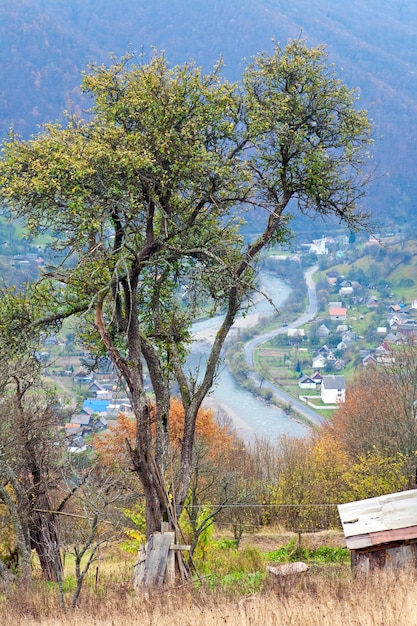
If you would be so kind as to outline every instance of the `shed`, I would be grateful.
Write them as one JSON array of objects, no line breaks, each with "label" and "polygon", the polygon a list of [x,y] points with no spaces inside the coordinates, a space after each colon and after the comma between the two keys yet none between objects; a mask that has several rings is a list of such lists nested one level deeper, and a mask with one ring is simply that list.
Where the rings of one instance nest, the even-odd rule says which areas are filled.
[{"label": "shed", "polygon": [[339,516],[341,520],[347,546],[351,552],[351,563],[357,570],[365,573],[376,567],[383,567],[391,569],[398,569],[404,567],[416,568],[417,560],[417,489],[414,489],[338,505]]}]

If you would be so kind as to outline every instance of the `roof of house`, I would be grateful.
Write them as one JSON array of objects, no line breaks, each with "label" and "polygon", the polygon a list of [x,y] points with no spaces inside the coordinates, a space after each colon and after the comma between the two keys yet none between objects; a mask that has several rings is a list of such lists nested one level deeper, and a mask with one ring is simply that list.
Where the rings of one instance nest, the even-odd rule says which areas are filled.
[{"label": "roof of house", "polygon": [[347,309],[343,307],[331,307],[329,310],[329,314],[332,316],[345,316],[347,312]]},{"label": "roof of house", "polygon": [[417,537],[417,489],[405,491],[338,505],[338,509],[347,545],[351,549],[355,549],[378,545],[392,541],[409,539]]},{"label": "roof of house", "polygon": [[85,410],[89,408],[95,413],[105,412],[110,402],[109,400],[88,399],[84,401],[83,405],[83,409]]},{"label": "roof of house", "polygon": [[342,333],[345,332],[349,330],[349,326],[346,324],[339,324],[336,329],[337,334],[338,333]]},{"label": "roof of house", "polygon": [[86,426],[90,423],[91,415],[86,413],[78,413],[80,414],[76,414],[71,417],[71,424],[85,425]]},{"label": "roof of house", "polygon": [[320,373],[319,371],[315,371],[315,372],[311,378],[317,382],[317,381],[321,382],[323,377]]},{"label": "roof of house", "polygon": [[304,375],[299,379],[298,383],[299,385],[302,384],[316,384],[316,381],[312,378],[310,376]]},{"label": "roof of house", "polygon": [[369,353],[362,359],[363,364],[367,364],[365,363],[370,362],[376,363],[376,359],[373,355]]},{"label": "roof of house", "polygon": [[327,375],[323,377],[322,382],[322,386],[327,389],[342,389],[346,387],[345,376],[341,375]]}]

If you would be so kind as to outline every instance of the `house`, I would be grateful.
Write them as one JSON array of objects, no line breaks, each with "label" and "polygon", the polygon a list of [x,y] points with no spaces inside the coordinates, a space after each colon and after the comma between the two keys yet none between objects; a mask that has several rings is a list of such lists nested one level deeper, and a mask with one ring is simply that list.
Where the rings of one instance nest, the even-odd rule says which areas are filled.
[{"label": "house", "polygon": [[349,343],[348,344],[357,340],[358,338],[357,334],[353,331],[352,330],[348,330],[342,335],[342,339],[345,343]]},{"label": "house", "polygon": [[89,416],[93,415],[94,413],[94,411],[92,407],[87,405],[85,405],[81,408],[80,413],[81,414],[85,414]]},{"label": "house", "polygon": [[321,375],[319,371],[316,370],[312,377],[311,377],[315,382],[317,386],[320,386],[322,381],[323,376]]},{"label": "house", "polygon": [[338,275],[339,277],[339,272],[336,270],[331,270],[327,272],[326,273],[326,278],[329,285],[334,285],[337,283]]},{"label": "house", "polygon": [[333,365],[333,369],[336,371],[342,371],[346,366],[346,361],[340,358],[336,360]]},{"label": "house", "polygon": [[330,332],[329,328],[324,324],[321,324],[318,328],[316,332],[316,336],[320,338],[325,338],[329,336]]},{"label": "house", "polygon": [[345,376],[341,375],[327,375],[323,377],[321,385],[321,398],[324,404],[336,404],[345,402],[346,396],[346,387]]},{"label": "house", "polygon": [[342,340],[342,341],[337,344],[337,350],[342,351],[346,350],[348,347],[350,342],[346,342]]},{"label": "house", "polygon": [[338,292],[340,296],[347,295],[352,295],[354,290],[353,286],[350,285],[350,286],[341,287]]},{"label": "house", "polygon": [[343,307],[330,307],[329,310],[329,314],[332,321],[345,320],[346,320],[347,314],[347,309]]},{"label": "house", "polygon": [[66,423],[64,427],[65,429],[65,435],[69,437],[76,435],[82,434],[82,429],[80,425],[81,424],[74,423],[70,422],[72,423]]},{"label": "house", "polygon": [[306,375],[304,375],[299,379],[298,384],[298,386],[302,389],[316,389],[316,381],[314,380],[310,377]]},{"label": "house", "polygon": [[103,388],[95,379],[89,386],[88,390],[90,391],[88,392],[96,393],[103,390]]},{"label": "house", "polygon": [[369,353],[369,354],[365,356],[362,360],[362,365],[366,367],[367,366],[371,365],[375,365],[377,364],[377,360],[373,355]]},{"label": "house", "polygon": [[303,337],[305,336],[305,332],[304,329],[298,328],[288,328],[287,335],[289,337],[295,338],[296,337]]},{"label": "house", "polygon": [[75,374],[74,377],[74,382],[78,382],[80,385],[83,384],[91,384],[93,381],[93,374],[87,372],[83,370],[82,370]]},{"label": "house", "polygon": [[328,250],[326,246],[327,239],[324,237],[320,238],[322,239],[317,240],[313,240],[312,244],[310,244],[309,253],[312,254],[323,255],[328,254]]},{"label": "house", "polygon": [[385,336],[384,343],[392,343],[397,344],[400,340],[399,336],[395,333],[390,332]]},{"label": "house", "polygon": [[99,400],[111,400],[113,396],[113,391],[111,390],[103,389],[96,392],[96,398]]},{"label": "house", "polygon": [[312,365],[313,369],[317,369],[324,368],[327,364],[327,358],[321,355],[317,355],[313,358]]},{"label": "house", "polygon": [[328,356],[331,352],[330,347],[329,349],[327,345],[325,345],[319,348],[321,349],[318,350],[318,354],[323,356],[327,358]]},{"label": "house", "polygon": [[401,311],[405,308],[405,304],[401,302],[397,303],[394,303],[390,305],[389,310],[395,313],[397,313]]},{"label": "house", "polygon": [[383,567],[387,569],[396,570],[403,568],[416,569],[417,559],[417,490],[415,489],[338,505],[338,510],[342,525],[346,543],[351,552],[351,562],[356,571],[365,574],[374,569]]},{"label": "house", "polygon": [[105,413],[110,402],[109,400],[102,400],[90,398],[84,401],[81,413],[88,412],[90,415],[95,414]]},{"label": "house", "polygon": [[337,334],[342,334],[348,331],[349,330],[349,326],[346,324],[341,324],[337,326],[336,331]]},{"label": "house", "polygon": [[70,423],[79,425],[80,427],[84,426],[88,426],[90,423],[91,416],[89,414],[83,413],[77,413],[79,414],[74,414],[71,418]]},{"label": "house", "polygon": [[384,342],[379,346],[377,347],[374,354],[375,358],[378,363],[383,363],[387,364],[395,362],[395,358],[393,355],[392,351],[389,346]]},{"label": "house", "polygon": [[398,326],[397,332],[402,336],[406,335],[406,336],[410,337],[411,336],[416,337],[417,335],[417,322],[413,320],[407,320],[406,322]]},{"label": "house", "polygon": [[379,303],[378,299],[375,297],[370,297],[366,302],[367,309],[368,308],[374,309],[378,307]]}]

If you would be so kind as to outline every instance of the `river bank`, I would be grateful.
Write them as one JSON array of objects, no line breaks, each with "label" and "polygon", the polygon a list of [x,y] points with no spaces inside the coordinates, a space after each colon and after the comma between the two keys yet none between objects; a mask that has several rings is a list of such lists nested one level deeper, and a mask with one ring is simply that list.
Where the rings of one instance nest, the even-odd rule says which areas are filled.
[{"label": "river bank", "polygon": [[[204,405],[212,408],[220,422],[224,419],[233,425],[244,440],[249,441],[257,437],[273,441],[283,435],[302,437],[308,435],[310,428],[306,423],[288,415],[285,411],[256,394],[254,394],[239,383],[224,364],[220,364],[219,372],[211,393]],[[228,343],[232,342],[239,331],[255,329],[258,325],[261,319],[272,315],[275,311],[283,306],[291,292],[291,287],[274,273],[262,272],[260,276],[262,293],[268,297],[258,297],[250,309],[238,317],[228,338]],[[193,325],[193,347],[188,362],[190,369],[198,375],[198,370],[204,371],[204,366],[211,346],[222,321],[222,315],[210,319],[202,320]]]}]

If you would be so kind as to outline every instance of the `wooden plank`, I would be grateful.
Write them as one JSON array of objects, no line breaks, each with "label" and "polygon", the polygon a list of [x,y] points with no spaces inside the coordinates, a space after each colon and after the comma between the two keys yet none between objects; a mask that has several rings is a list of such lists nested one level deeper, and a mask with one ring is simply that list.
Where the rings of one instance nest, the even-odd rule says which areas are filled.
[{"label": "wooden plank", "polygon": [[143,582],[144,573],[145,569],[146,555],[145,546],[142,546],[139,550],[138,555],[137,562],[134,567],[133,572],[133,585],[135,589],[139,589]]},{"label": "wooden plank", "polygon": [[172,530],[172,532],[165,532],[165,534],[169,534],[171,537],[171,542],[170,547],[167,558],[165,577],[165,583],[170,586],[175,586],[175,551],[172,549],[173,543],[175,540],[175,534]]},{"label": "wooden plank", "polygon": [[370,536],[367,534],[363,534],[361,535],[353,536],[349,537],[345,537],[346,545],[349,549],[358,549],[368,547],[373,545]]},{"label": "wooden plank", "polygon": [[143,579],[143,586],[162,586],[164,579],[168,556],[170,546],[172,541],[172,537],[170,533],[164,534],[156,533],[150,537],[147,547],[147,555]]},{"label": "wooden plank", "polygon": [[191,549],[191,545],[173,544],[170,545],[170,550],[187,551],[188,551]]},{"label": "wooden plank", "polygon": [[384,543],[388,543],[393,541],[404,540],[417,539],[417,526],[412,526],[405,528],[400,528],[389,530],[370,533],[370,537],[372,542],[372,545],[376,545]]}]

